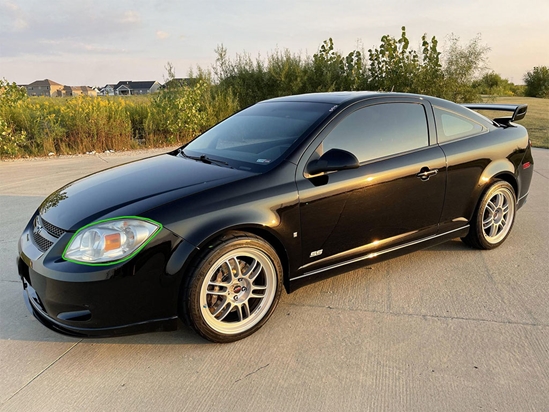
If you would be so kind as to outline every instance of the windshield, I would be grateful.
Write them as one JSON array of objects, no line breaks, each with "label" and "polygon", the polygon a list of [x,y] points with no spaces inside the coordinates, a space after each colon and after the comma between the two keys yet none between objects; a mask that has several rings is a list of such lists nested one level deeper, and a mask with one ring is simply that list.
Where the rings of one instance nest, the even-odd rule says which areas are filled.
[{"label": "windshield", "polygon": [[201,159],[221,160],[227,163],[230,167],[257,172],[263,171],[279,159],[283,159],[293,145],[298,143],[329,114],[334,104],[299,102],[264,102],[250,107],[238,113],[215,126],[198,137],[186,146],[183,151],[184,155]]}]

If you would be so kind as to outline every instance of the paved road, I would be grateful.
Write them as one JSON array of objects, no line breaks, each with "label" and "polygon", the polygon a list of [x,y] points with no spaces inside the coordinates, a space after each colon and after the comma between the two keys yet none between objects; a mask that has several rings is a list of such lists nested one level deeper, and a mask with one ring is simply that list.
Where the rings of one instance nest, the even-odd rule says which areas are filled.
[{"label": "paved road", "polygon": [[527,205],[519,211],[513,233],[502,247],[486,253],[469,249],[456,240],[431,249],[354,271],[283,296],[280,305],[270,321],[257,334],[234,344],[222,345],[207,343],[187,329],[117,338],[85,340],[61,336],[44,328],[28,313],[22,299],[15,263],[17,238],[32,212],[50,191],[79,176],[144,155],[106,155],[0,163],[0,410],[5,411],[203,411],[207,410],[246,411],[474,411],[540,411],[549,409],[549,150],[535,149],[535,175]]}]

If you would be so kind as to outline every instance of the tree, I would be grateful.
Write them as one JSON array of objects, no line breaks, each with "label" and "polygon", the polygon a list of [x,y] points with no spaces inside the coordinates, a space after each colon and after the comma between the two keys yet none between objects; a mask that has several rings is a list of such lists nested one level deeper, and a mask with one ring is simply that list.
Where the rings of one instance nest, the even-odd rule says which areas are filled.
[{"label": "tree", "polygon": [[335,50],[332,37],[323,42],[318,52],[313,55],[312,63],[312,67],[309,71],[305,65],[308,75],[308,91],[317,92],[351,90],[362,90],[366,88],[367,80],[363,56],[361,52],[357,50],[353,50],[345,57],[339,52]]},{"label": "tree", "polygon": [[527,96],[534,97],[549,98],[549,68],[546,66],[539,66],[534,68],[532,72],[528,71],[524,77],[524,81],[526,85],[525,94]]},{"label": "tree", "polygon": [[462,46],[457,36],[452,35],[449,40],[449,45],[446,51],[443,67],[444,81],[439,96],[455,102],[471,102],[479,99],[479,93],[473,86],[473,81],[481,75],[486,69],[486,55],[490,48],[481,44],[480,35],[471,40],[466,46]]},{"label": "tree", "polygon": [[381,38],[380,48],[368,49],[369,62],[370,87],[375,90],[406,92],[414,92],[414,76],[420,72],[421,63],[416,51],[409,49],[409,40],[406,36],[406,30],[403,25],[401,36],[397,41],[393,36],[385,35]]},{"label": "tree", "polygon": [[508,80],[503,78],[498,73],[491,71],[484,74],[481,78],[474,81],[472,85],[481,95],[502,96],[513,96],[521,93],[520,87],[516,86]]}]

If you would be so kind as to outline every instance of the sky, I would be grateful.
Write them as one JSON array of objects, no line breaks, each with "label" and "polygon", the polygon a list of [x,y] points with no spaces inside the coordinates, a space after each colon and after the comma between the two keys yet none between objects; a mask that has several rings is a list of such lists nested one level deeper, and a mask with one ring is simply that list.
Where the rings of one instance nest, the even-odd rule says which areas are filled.
[{"label": "sky", "polygon": [[421,35],[435,36],[443,48],[451,35],[457,36],[463,46],[480,34],[481,44],[489,47],[487,67],[516,84],[522,84],[524,75],[535,66],[549,66],[549,0],[531,0],[524,4],[515,0],[331,0],[148,0],[0,0],[0,77],[19,84],[28,84],[36,80],[47,78],[65,85],[102,86],[122,80],[156,80],[162,83],[167,78],[166,63],[172,63],[177,77],[187,77],[189,69],[208,68],[215,63],[217,46],[223,45],[231,58],[243,53],[264,57],[278,49],[311,56],[327,38],[333,38],[335,48],[345,55],[354,49],[378,47],[382,36],[387,34],[397,38],[405,25],[411,46],[419,50]]}]

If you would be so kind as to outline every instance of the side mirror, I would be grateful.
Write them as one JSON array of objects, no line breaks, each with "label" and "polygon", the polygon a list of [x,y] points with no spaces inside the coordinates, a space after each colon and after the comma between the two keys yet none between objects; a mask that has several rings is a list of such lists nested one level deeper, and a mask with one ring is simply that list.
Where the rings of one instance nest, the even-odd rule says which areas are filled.
[{"label": "side mirror", "polygon": [[307,166],[306,172],[311,175],[316,175],[320,173],[359,168],[359,162],[355,155],[347,151],[340,149],[331,149],[323,154],[319,159],[311,161]]}]

